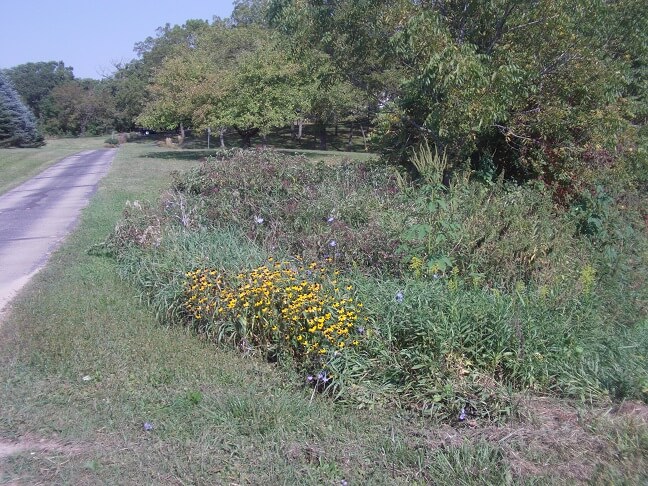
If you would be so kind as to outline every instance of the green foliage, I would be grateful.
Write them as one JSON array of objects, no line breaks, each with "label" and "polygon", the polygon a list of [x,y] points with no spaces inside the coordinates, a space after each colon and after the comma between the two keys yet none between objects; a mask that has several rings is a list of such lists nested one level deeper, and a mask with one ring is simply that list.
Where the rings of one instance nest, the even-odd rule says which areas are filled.
[{"label": "green foliage", "polygon": [[267,249],[271,253],[279,250],[284,254],[302,257],[305,261],[322,261],[332,257],[338,267],[361,267],[367,271],[384,272],[398,272],[398,260],[393,251],[397,244],[389,219],[383,218],[382,211],[388,210],[387,205],[397,191],[390,169],[374,163],[360,164],[348,162],[338,168],[309,162],[304,156],[288,156],[269,151],[235,151],[230,158],[208,161],[200,168],[184,174],[174,182],[174,188],[189,196],[199,196],[204,202],[201,212],[203,223],[218,228],[234,226],[241,228],[251,240]]},{"label": "green foliage", "polygon": [[[185,323],[188,298],[193,318],[188,321],[221,340],[249,345],[274,360],[279,353],[275,338],[287,337],[290,345],[280,361],[287,366],[305,362],[297,339],[313,327],[304,322],[322,315],[297,304],[308,289],[288,295],[291,276],[301,282],[303,275],[292,266],[264,267],[261,255],[298,256],[337,268],[341,290],[349,285],[367,321],[353,324],[360,346],[346,346],[315,366],[326,366],[326,384],[315,379],[315,389],[325,389],[338,399],[360,407],[402,406],[455,423],[476,420],[499,421],[514,410],[513,393],[524,390],[587,399],[646,399],[648,372],[645,357],[648,353],[644,316],[648,301],[644,285],[646,236],[637,230],[633,218],[626,222],[610,208],[602,223],[608,237],[599,241],[579,232],[579,218],[555,207],[549,194],[538,187],[456,180],[448,187],[438,182],[445,165],[443,156],[422,148],[414,160],[423,177],[414,184],[380,164],[311,165],[299,157],[283,157],[271,151],[230,151],[181,176],[157,206],[129,206],[126,219],[117,228],[111,242],[125,272],[144,289],[162,318]],[[297,328],[281,320],[283,305],[297,309]],[[318,308],[319,296],[307,306]],[[265,303],[269,313],[256,310]]]},{"label": "green foliage", "polygon": [[50,102],[49,97],[53,89],[61,85],[74,79],[73,68],[65,65],[62,61],[50,61],[48,62],[32,62],[16,66],[6,70],[5,73],[10,79],[20,95],[34,114],[38,121],[44,116]]},{"label": "green foliage", "polygon": [[233,28],[222,23],[215,23],[194,39],[195,44],[188,48],[179,47],[166,59],[157,72],[152,89],[153,99],[138,118],[138,123],[154,128],[172,129],[182,123],[200,128],[212,127],[217,128],[233,127],[240,133],[244,147],[250,145],[250,137],[259,133],[266,135],[270,129],[284,125],[293,118],[300,101],[299,86],[301,82],[297,66],[289,61],[283,53],[271,42],[267,30],[254,26]]},{"label": "green foliage", "polygon": [[0,147],[38,147],[44,145],[44,139],[37,129],[35,117],[24,104],[9,80],[4,74],[0,73]]},{"label": "green foliage", "polygon": [[590,293],[576,282],[570,281],[558,288],[520,286],[511,292],[484,289],[469,276],[455,274],[430,281],[355,280],[359,298],[363,301],[371,324],[367,329],[370,341],[361,357],[350,358],[344,369],[337,370],[345,379],[347,399],[362,404],[376,402],[415,403],[427,413],[444,415],[447,419],[457,419],[462,408],[468,417],[497,419],[499,413],[509,413],[511,405],[507,390],[526,389],[552,391],[579,398],[612,396],[645,398],[647,371],[644,355],[645,338],[637,339],[644,332],[642,324],[636,324],[630,333],[614,324],[606,323],[604,307],[595,304]]},{"label": "green foliage", "polygon": [[142,60],[134,60],[129,63],[116,66],[116,70],[112,77],[105,80],[106,87],[110,92],[114,101],[114,129],[121,131],[127,131],[135,128],[135,118],[143,111],[145,103],[148,99],[149,95],[148,90],[148,75],[145,64]]},{"label": "green foliage", "polygon": [[115,127],[114,116],[115,111],[114,100],[105,82],[88,79],[86,80],[72,80],[59,85],[52,90],[49,97],[49,104],[44,114],[43,127],[49,133],[60,135],[95,135],[104,134]]},{"label": "green foliage", "polygon": [[634,156],[639,140],[637,132],[645,123],[646,103],[646,21],[638,1],[605,2],[601,1],[535,2],[502,1],[488,2],[388,2],[381,0],[326,2],[275,0],[267,11],[272,24],[295,44],[300,58],[311,44],[327,56],[335,74],[365,92],[376,117],[373,141],[388,158],[402,162],[409,160],[410,148],[426,141],[448,155],[453,170],[487,167],[490,176],[497,173],[519,181],[538,179],[550,186],[563,204],[589,185],[600,161],[622,164],[625,157]]}]

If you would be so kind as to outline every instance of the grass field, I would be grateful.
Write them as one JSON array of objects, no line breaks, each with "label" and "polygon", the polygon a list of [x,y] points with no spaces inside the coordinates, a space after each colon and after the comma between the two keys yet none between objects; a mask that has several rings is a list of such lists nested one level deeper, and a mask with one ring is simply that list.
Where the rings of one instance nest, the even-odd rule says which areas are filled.
[{"label": "grass field", "polygon": [[118,221],[127,200],[157,200],[158,193],[169,186],[171,170],[182,170],[197,165],[194,152],[171,151],[143,143],[124,145],[73,235],[20,295],[0,327],[0,484],[489,484],[579,482],[640,484],[648,478],[648,407],[637,402],[587,404],[519,395],[514,398],[515,410],[509,421],[501,425],[469,423],[454,426],[439,424],[431,418],[402,410],[354,409],[311,394],[298,377],[236,350],[221,348],[198,338],[190,330],[162,326],[132,286],[119,278],[114,260],[88,254],[88,249],[103,241]]},{"label": "grass field", "polygon": [[38,148],[17,148],[0,150],[0,194],[14,187],[37,174],[49,166],[65,157],[81,151],[99,148],[103,146],[104,137],[85,137],[81,138],[48,139],[46,146]]}]

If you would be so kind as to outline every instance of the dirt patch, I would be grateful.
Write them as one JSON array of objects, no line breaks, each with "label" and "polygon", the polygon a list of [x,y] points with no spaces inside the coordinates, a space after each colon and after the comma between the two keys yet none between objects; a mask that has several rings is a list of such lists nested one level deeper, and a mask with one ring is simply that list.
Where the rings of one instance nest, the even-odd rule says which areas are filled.
[{"label": "dirt patch", "polygon": [[26,438],[26,437],[16,441],[8,441],[0,438],[0,461],[7,457],[25,452],[53,452],[73,455],[82,452],[82,446],[74,446],[70,444],[65,444],[61,442],[44,439]]}]

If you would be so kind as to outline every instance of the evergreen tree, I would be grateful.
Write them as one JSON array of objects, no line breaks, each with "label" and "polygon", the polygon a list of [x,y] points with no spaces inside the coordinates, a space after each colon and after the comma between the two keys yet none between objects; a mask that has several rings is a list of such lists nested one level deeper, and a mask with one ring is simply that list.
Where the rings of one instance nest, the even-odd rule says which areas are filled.
[{"label": "evergreen tree", "polygon": [[38,147],[44,145],[44,141],[42,136],[37,129],[35,117],[25,105],[12,85],[9,80],[4,74],[0,73],[0,148],[9,147]]}]

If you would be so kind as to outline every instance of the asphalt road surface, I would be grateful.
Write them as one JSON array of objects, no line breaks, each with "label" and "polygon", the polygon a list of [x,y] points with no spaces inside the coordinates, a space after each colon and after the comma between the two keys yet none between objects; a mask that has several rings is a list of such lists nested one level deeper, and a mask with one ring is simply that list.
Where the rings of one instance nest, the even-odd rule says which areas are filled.
[{"label": "asphalt road surface", "polygon": [[101,149],[79,153],[63,159],[40,174],[12,190],[0,196],[0,312],[22,286],[39,270],[43,267],[50,255],[75,226],[81,210],[87,205],[101,178],[107,173],[116,153],[116,149]]}]

